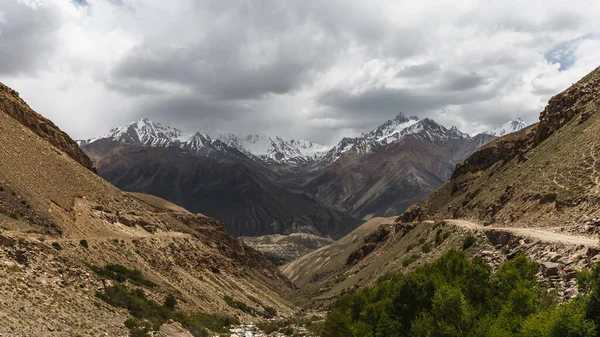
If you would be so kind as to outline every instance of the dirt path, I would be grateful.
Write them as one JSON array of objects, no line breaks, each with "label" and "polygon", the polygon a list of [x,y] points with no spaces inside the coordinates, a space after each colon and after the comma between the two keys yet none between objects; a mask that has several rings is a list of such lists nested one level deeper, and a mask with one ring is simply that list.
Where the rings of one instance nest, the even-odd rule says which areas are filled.
[{"label": "dirt path", "polygon": [[500,227],[490,226],[484,227],[483,225],[467,220],[446,220],[446,222],[453,225],[471,230],[498,230],[510,232],[520,236],[528,237],[549,243],[561,243],[571,245],[583,245],[589,247],[598,247],[599,242],[598,238],[572,235],[564,233],[559,233],[544,229],[534,228],[520,228]]}]

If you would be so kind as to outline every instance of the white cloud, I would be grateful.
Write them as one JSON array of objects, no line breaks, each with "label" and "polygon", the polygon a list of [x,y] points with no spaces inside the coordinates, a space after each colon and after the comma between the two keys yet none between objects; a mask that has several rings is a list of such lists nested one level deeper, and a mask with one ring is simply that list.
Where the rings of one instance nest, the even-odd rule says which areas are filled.
[{"label": "white cloud", "polygon": [[242,2],[135,0],[77,0],[77,5],[65,0],[8,0],[0,3],[0,74],[4,83],[16,89],[36,110],[50,118],[77,139],[97,135],[118,124],[146,116],[189,130],[274,134],[330,142],[365,131],[400,112],[430,117],[473,134],[517,116],[534,123],[548,99],[599,65],[600,55],[599,27],[600,7],[593,1],[568,2],[552,0],[486,2],[470,1],[322,1],[310,0]]}]

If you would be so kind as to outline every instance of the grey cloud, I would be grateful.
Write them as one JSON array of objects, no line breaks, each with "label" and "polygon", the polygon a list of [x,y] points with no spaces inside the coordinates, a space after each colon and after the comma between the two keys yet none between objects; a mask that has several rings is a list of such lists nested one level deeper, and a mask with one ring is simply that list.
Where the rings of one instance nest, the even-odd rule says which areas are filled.
[{"label": "grey cloud", "polygon": [[430,76],[438,72],[441,68],[437,63],[433,62],[425,63],[407,66],[404,67],[396,73],[396,77],[400,78],[405,77],[409,78],[411,77]]},{"label": "grey cloud", "polygon": [[[452,92],[458,88],[474,88],[473,81],[458,77],[449,80],[440,87],[433,87],[426,89],[392,88],[370,89],[358,94],[353,94],[337,90],[331,90],[320,95],[317,99],[318,103],[342,112],[357,114],[389,114],[402,111],[408,114],[417,114],[424,111],[429,111],[442,108],[449,105],[465,104],[485,100],[494,96],[495,87],[471,91],[459,94]],[[441,90],[451,85],[451,90]]]},{"label": "grey cloud", "polygon": [[4,1],[0,8],[0,74],[7,75],[14,75],[22,73],[32,73],[42,66],[56,47],[56,33],[60,26],[59,15],[52,6],[43,6],[31,7],[25,3],[12,1]]},{"label": "grey cloud", "polygon": [[454,91],[462,91],[472,89],[485,84],[487,82],[487,78],[476,73],[472,72],[464,74],[451,72],[445,76],[440,85],[440,89]]},{"label": "grey cloud", "polygon": [[[348,46],[354,43],[366,47],[373,53],[379,55],[401,57],[412,55],[426,47],[417,30],[404,30],[389,32],[386,25],[363,15],[358,5],[344,2],[290,2],[269,1],[264,2],[244,2],[237,5],[195,2],[197,30],[205,33],[188,43],[174,47],[161,38],[147,39],[111,70],[112,80],[106,83],[133,80],[148,80],[169,82],[186,85],[191,89],[220,100],[236,100],[257,99],[269,94],[285,94],[297,91],[337,61]],[[217,17],[218,25],[210,21],[211,17]],[[121,87],[111,87],[117,91]]]}]

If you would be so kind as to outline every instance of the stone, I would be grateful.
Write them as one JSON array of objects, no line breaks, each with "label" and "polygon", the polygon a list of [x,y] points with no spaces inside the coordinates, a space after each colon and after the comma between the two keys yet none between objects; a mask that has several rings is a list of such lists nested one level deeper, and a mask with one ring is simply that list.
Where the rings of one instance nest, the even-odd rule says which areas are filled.
[{"label": "stone", "polygon": [[193,337],[193,335],[187,330],[178,322],[171,322],[162,325],[159,330],[155,335],[155,337]]},{"label": "stone", "polygon": [[541,262],[540,264],[542,272],[543,275],[547,277],[552,276],[557,276],[559,271],[560,264],[553,262]]}]

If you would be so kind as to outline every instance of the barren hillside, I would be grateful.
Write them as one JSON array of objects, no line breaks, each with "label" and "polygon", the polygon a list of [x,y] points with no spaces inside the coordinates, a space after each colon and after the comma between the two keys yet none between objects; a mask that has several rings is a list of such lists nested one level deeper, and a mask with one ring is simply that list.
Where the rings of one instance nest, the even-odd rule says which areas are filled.
[{"label": "barren hillside", "polygon": [[[158,198],[121,192],[77,161],[77,155],[69,152],[72,141],[61,133],[39,133],[34,125],[46,125],[44,120],[32,122],[32,129],[7,114],[23,105],[22,101],[4,99],[0,107],[0,269],[3,276],[0,287],[2,293],[0,333],[20,333],[27,336],[57,335],[62,336],[106,334],[112,336],[121,336],[127,333],[124,323],[129,316],[125,310],[113,308],[96,297],[96,291],[103,291],[116,283],[93,270],[112,264],[139,271],[152,287],[143,287],[148,296],[160,303],[170,294],[177,299],[177,308],[184,311],[221,312],[247,319],[254,319],[270,307],[282,315],[289,315],[294,309],[280,298],[292,289],[292,285],[264,256],[227,234],[222,223],[202,215],[196,215]],[[253,309],[241,310],[225,300],[226,295]]]},{"label": "barren hillside", "polygon": [[451,180],[422,202],[409,209],[400,220],[459,218],[468,218],[491,224],[521,227],[532,226],[579,226],[600,216],[600,127],[600,67],[568,89],[552,98],[540,116],[540,122],[518,133],[503,137],[485,146],[459,165]]}]

